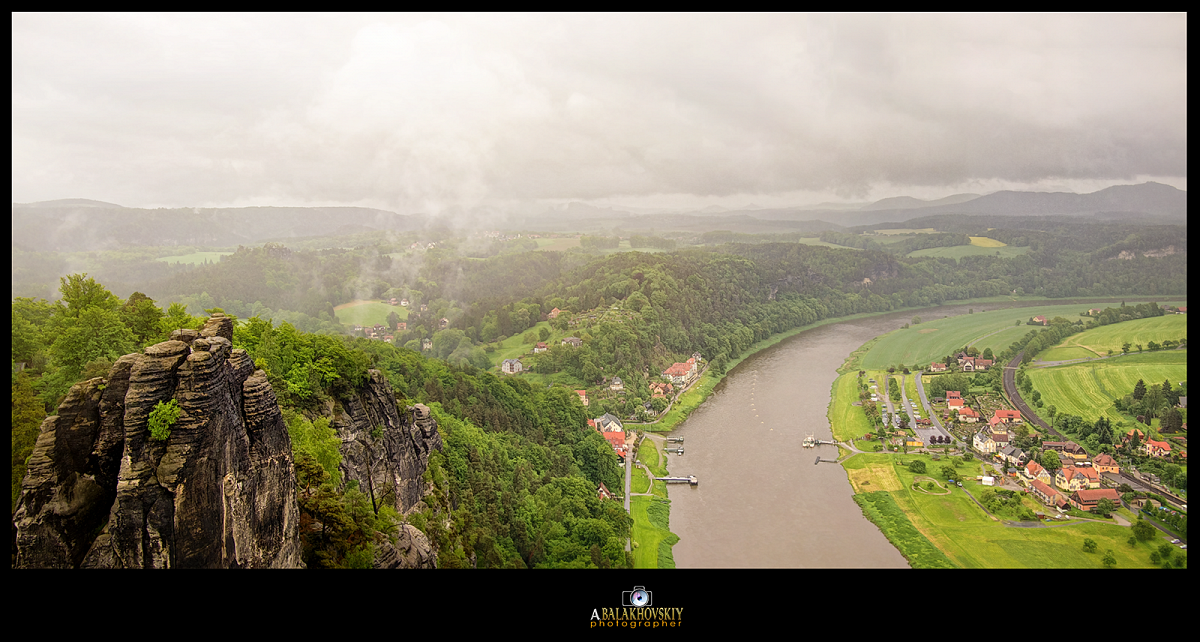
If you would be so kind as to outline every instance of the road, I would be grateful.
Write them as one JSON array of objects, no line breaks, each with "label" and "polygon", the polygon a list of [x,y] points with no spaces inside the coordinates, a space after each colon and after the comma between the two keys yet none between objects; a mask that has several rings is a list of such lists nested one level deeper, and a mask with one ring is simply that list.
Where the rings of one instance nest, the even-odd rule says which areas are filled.
[{"label": "road", "polygon": [[[954,440],[951,434],[944,428],[935,414],[925,394],[922,379],[922,371],[914,371],[916,387],[922,407],[928,418],[932,420],[934,427],[927,427],[914,425],[915,430],[924,443],[928,444],[931,437],[937,435],[947,438],[957,445],[957,440]],[[906,396],[904,401],[908,403]]]}]

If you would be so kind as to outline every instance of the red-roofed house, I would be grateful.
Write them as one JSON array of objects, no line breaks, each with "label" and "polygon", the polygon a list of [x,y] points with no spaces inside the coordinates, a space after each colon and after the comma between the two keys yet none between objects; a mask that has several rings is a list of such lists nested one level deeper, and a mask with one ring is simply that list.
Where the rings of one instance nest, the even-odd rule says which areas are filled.
[{"label": "red-roofed house", "polygon": [[690,357],[686,362],[680,363],[675,363],[670,367],[661,373],[663,377],[676,384],[682,384],[690,380],[696,374],[696,360]]},{"label": "red-roofed house", "polygon": [[1047,484],[1039,480],[1033,480],[1030,485],[1031,492],[1042,502],[1047,505],[1052,506],[1061,505],[1063,498],[1061,493]]},{"label": "red-roofed house", "polygon": [[994,417],[999,418],[1004,423],[1017,423],[1021,422],[1021,415],[1018,410],[1000,409],[995,412]]},{"label": "red-roofed house", "polygon": [[962,409],[965,405],[964,401],[960,398],[950,398],[948,397],[946,401],[947,407],[950,409]]},{"label": "red-roofed house", "polygon": [[555,306],[547,315],[547,319],[556,319],[562,311]]},{"label": "red-roofed house", "polygon": [[929,368],[931,372],[944,372],[948,369],[945,364],[941,362],[932,362]]},{"label": "red-roofed house", "polygon": [[580,396],[582,404],[586,407],[590,404],[585,390],[576,390],[575,392]]},{"label": "red-roofed house", "polygon": [[1110,472],[1116,474],[1120,474],[1120,467],[1113,457],[1107,454],[1102,454],[1094,458],[1093,462],[1093,466],[1099,473]]},{"label": "red-roofed house", "polygon": [[1044,316],[1039,315],[1034,317],[1033,316],[1033,320],[1036,324],[1040,324],[1044,326],[1048,325],[1048,322]]},{"label": "red-roofed house", "polygon": [[1070,498],[1070,503],[1081,510],[1088,511],[1095,509],[1101,499],[1108,499],[1112,501],[1115,507],[1120,506],[1120,497],[1118,493],[1115,489],[1082,489],[1073,493]]},{"label": "red-roofed house", "polygon": [[946,391],[945,395],[947,399],[961,399],[961,395],[960,391]]},{"label": "red-roofed house", "polygon": [[1055,484],[1058,488],[1070,492],[1082,489],[1100,488],[1099,473],[1093,468],[1068,466],[1059,470],[1055,477]]},{"label": "red-roofed house", "polygon": [[967,423],[976,423],[980,418],[979,413],[968,407],[963,407],[958,409],[958,416],[960,421]]},{"label": "red-roofed house", "polygon": [[540,353],[547,351],[547,344],[544,342],[537,342],[533,351],[535,354]]},{"label": "red-roofed house", "polygon": [[612,493],[606,487],[603,482],[601,482],[598,491],[598,496],[600,500],[612,499],[613,497]]},{"label": "red-roofed house", "polygon": [[1036,461],[1030,460],[1021,471],[1025,482],[1029,484],[1036,480],[1046,484],[1052,483],[1052,478],[1048,471]]},{"label": "red-roofed house", "polygon": [[1151,456],[1158,457],[1165,457],[1169,456],[1171,452],[1171,448],[1170,444],[1164,441],[1147,440],[1142,447],[1142,451]]}]

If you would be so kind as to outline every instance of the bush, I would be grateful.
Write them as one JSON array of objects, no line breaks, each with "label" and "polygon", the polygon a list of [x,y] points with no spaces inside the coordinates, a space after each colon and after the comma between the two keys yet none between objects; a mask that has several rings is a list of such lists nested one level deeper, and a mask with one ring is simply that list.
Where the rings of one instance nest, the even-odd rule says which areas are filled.
[{"label": "bush", "polygon": [[1092,553],[1096,552],[1098,546],[1096,542],[1090,538],[1086,538],[1083,543],[1083,549],[1085,552]]},{"label": "bush", "polygon": [[171,433],[170,428],[176,423],[181,412],[175,399],[171,399],[168,403],[159,402],[151,412],[149,416],[149,427],[151,438],[158,441],[165,441]]},{"label": "bush", "polygon": [[919,460],[915,460],[910,462],[909,466],[910,471],[916,474],[924,474],[926,471],[926,465],[924,461]]}]

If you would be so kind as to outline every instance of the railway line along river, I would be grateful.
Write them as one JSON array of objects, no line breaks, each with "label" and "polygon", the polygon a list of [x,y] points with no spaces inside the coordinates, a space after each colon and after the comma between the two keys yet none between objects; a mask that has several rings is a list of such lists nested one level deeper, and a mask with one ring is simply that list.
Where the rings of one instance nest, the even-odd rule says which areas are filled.
[{"label": "railway line along river", "polygon": [[[869,339],[895,329],[912,317],[912,310],[836,323],[805,331],[746,359],[721,382],[710,397],[671,436],[686,437],[686,455],[669,457],[672,475],[696,475],[700,481],[697,487],[671,486],[670,529],[681,537],[672,551],[677,568],[906,568],[908,562],[852,500],[853,491],[842,466],[829,463],[814,464],[814,458],[836,459],[837,447],[828,445],[806,450],[802,443],[809,433],[824,441],[832,438],[827,414],[832,384],[847,356]],[[926,319],[965,314],[979,303],[921,310]]]}]

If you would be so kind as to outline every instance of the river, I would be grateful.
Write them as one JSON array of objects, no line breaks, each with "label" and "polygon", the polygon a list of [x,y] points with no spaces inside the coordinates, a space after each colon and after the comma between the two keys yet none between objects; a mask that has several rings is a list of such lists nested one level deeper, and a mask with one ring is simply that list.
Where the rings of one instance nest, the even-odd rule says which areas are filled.
[{"label": "river", "polygon": [[[717,386],[710,398],[670,435],[685,438],[685,456],[669,456],[672,475],[697,475],[699,486],[670,486],[670,529],[682,538],[672,550],[677,568],[907,568],[907,561],[852,500],[853,491],[842,466],[830,463],[813,464],[816,457],[836,459],[837,447],[803,448],[802,443],[808,432],[827,440],[832,438],[827,412],[836,371],[851,352],[870,339],[910,321],[913,310],[823,326],[796,335],[743,361]],[[924,318],[962,315],[980,304],[920,310]]]}]

